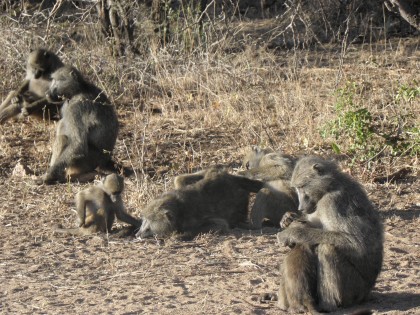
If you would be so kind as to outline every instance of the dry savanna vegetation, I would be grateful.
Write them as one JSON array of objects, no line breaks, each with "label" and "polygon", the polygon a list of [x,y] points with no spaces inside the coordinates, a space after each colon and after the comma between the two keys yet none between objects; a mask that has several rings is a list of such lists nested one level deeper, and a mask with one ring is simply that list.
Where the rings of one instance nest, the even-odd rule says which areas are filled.
[{"label": "dry savanna vegetation", "polygon": [[[371,309],[378,314],[418,314],[420,310],[420,239],[418,231],[420,208],[419,156],[420,152],[420,32],[376,1],[339,1],[348,5],[335,9],[335,1],[261,1],[264,5],[253,5],[251,1],[207,1],[204,11],[184,0],[158,8],[161,15],[153,14],[155,1],[107,1],[120,9],[110,15],[113,32],[106,32],[94,1],[6,1],[1,4],[0,95],[2,101],[25,77],[25,60],[31,48],[44,47],[56,52],[65,63],[73,65],[105,92],[116,106],[121,127],[113,159],[135,171],[125,179],[126,189],[123,198],[127,211],[137,218],[153,198],[173,188],[173,177],[217,164],[226,165],[234,173],[240,166],[245,149],[252,145],[268,146],[292,155],[316,154],[337,160],[342,169],[362,183],[383,219],[385,230],[385,256],[382,270],[371,296],[364,304],[336,312],[345,315],[360,309]],[[92,183],[73,183],[36,186],[33,179],[48,168],[55,128],[55,122],[28,118],[0,124],[0,283],[0,312],[7,314],[282,314],[275,302],[260,303],[260,294],[278,291],[280,264],[289,250],[276,243],[277,227],[268,226],[256,231],[236,229],[224,235],[204,234],[190,241],[152,239],[118,238],[111,234],[83,237],[54,235],[53,228],[58,224],[75,227],[74,195]],[[122,228],[118,221],[114,229]]]}]

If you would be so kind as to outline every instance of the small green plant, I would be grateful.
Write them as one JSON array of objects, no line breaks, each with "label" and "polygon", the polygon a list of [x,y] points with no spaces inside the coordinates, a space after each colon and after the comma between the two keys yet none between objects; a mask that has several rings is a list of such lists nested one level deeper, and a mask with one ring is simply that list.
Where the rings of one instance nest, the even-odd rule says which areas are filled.
[{"label": "small green plant", "polygon": [[[400,86],[394,98],[394,103],[397,113],[395,117],[388,117],[388,123],[381,125],[380,129],[375,124],[375,118],[369,110],[356,101],[357,97],[363,93],[363,89],[357,84],[353,82],[347,82],[345,86],[336,90],[337,100],[334,109],[337,117],[333,120],[327,123],[320,129],[320,134],[325,140],[332,137],[335,141],[331,143],[331,148],[336,154],[344,152],[351,154],[358,153],[360,160],[370,159],[377,156],[387,148],[391,155],[416,155],[420,153],[420,129],[415,125],[416,115],[414,112],[416,107],[411,105],[417,102],[420,95],[420,87],[415,80],[413,86],[405,84]],[[401,111],[402,102],[408,103],[409,110],[405,112]]]},{"label": "small green plant", "polygon": [[[362,89],[354,82],[347,82],[345,86],[336,90],[337,101],[334,107],[337,118],[332,121],[327,123],[319,132],[324,139],[332,137],[336,140],[345,140],[349,145],[350,153],[360,149],[364,150],[368,148],[369,139],[373,136],[372,121],[372,116],[368,109],[360,106],[355,100],[356,93],[361,93]],[[331,145],[334,152],[341,153],[340,146],[334,142]]]}]

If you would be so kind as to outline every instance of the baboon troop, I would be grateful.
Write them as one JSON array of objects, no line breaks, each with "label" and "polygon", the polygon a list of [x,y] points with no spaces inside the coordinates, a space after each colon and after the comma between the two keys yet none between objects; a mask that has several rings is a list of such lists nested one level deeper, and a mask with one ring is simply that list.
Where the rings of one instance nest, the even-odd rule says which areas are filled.
[{"label": "baboon troop", "polygon": [[293,172],[291,184],[297,190],[299,201],[299,212],[303,215],[298,220],[288,217],[289,226],[277,235],[278,242],[293,247],[281,266],[281,282],[278,299],[280,308],[291,312],[318,311],[327,312],[362,302],[366,298],[373,287],[381,269],[383,257],[383,230],[380,218],[360,184],[339,170],[336,164],[310,155],[299,160]]},{"label": "baboon troop", "polygon": [[48,120],[57,120],[60,116],[59,111],[63,102],[49,102],[46,98],[46,94],[50,87],[52,79],[51,74],[64,65],[56,54],[50,51],[43,49],[37,49],[30,52],[27,59],[26,78],[18,89],[9,93],[6,98],[0,106],[0,124],[10,119],[19,115],[25,116],[29,115]]},{"label": "baboon troop", "polygon": [[[26,78],[17,90],[10,92],[0,107],[0,124],[14,117],[29,115],[51,119],[60,118],[56,126],[51,159],[46,173],[35,180],[36,185],[80,180],[99,169],[111,171],[100,183],[79,192],[75,198],[79,226],[72,228],[56,228],[55,233],[80,236],[111,232],[115,218],[129,224],[131,228],[136,230],[136,237],[142,239],[154,237],[165,238],[173,235],[187,239],[208,232],[226,232],[235,227],[249,230],[262,229],[264,220],[282,229],[277,235],[278,243],[291,247],[280,268],[281,280],[278,295],[278,308],[292,313],[313,312],[328,312],[362,302],[370,293],[381,270],[383,255],[383,227],[379,216],[361,185],[340,170],[336,163],[313,156],[297,158],[268,148],[252,147],[242,160],[245,170],[232,174],[224,167],[215,166],[190,174],[178,175],[174,180],[174,189],[159,196],[148,204],[141,212],[141,218],[137,219],[125,211],[121,195],[124,188],[124,178],[116,174],[112,154],[116,143],[119,127],[116,109],[102,90],[84,78],[78,70],[62,63],[58,56],[49,50],[37,49],[30,53],[27,60]],[[249,211],[250,193],[255,193],[255,199]]]},{"label": "baboon troop", "polygon": [[118,131],[118,122],[115,109],[106,96],[101,90],[91,83],[87,82],[75,68],[69,66],[65,66],[60,68],[52,74],[52,82],[46,97],[50,101],[65,100],[62,110],[62,117],[57,125],[55,141],[54,141],[50,166],[45,175],[38,179],[37,183],[51,184],[57,181],[64,182],[69,176],[72,180],[78,176],[94,170],[98,167],[108,168],[112,165],[111,155],[116,142]]},{"label": "baboon troop", "polygon": [[[178,189],[166,193],[151,202],[142,212],[142,225],[136,236],[143,238],[154,236],[163,237],[176,233],[188,237],[211,231],[216,232],[223,232],[229,229],[246,223],[250,192],[258,192],[263,186],[262,182],[230,174],[220,168],[212,168],[192,175],[181,177],[187,185],[177,185]],[[179,178],[176,182],[182,182]]]},{"label": "baboon troop", "polygon": [[274,152],[270,149],[262,149],[258,147],[252,147],[245,157],[243,163],[247,170],[237,173],[249,178],[263,180],[265,183],[264,187],[257,193],[255,201],[250,212],[250,229],[261,229],[264,219],[268,220],[273,224],[278,225],[284,213],[288,211],[297,211],[298,202],[296,192],[291,188],[290,183],[291,176],[295,165],[295,159],[290,156],[276,152]]},{"label": "baboon troop", "polygon": [[119,220],[129,224],[136,228],[141,227],[141,221],[132,216],[125,211],[121,195],[124,188],[124,178],[114,173],[106,176],[98,185],[93,186],[81,191],[76,195],[75,200],[78,218],[78,228],[57,228],[54,232],[80,236],[89,235],[97,233],[109,233],[111,230],[116,217]]}]

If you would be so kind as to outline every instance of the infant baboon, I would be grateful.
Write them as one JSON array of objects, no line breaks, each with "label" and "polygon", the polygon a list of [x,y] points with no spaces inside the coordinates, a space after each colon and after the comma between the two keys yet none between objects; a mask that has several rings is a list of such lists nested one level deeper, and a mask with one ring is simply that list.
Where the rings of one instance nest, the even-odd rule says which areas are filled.
[{"label": "infant baboon", "polygon": [[103,92],[94,85],[86,81],[76,69],[65,65],[53,73],[51,86],[47,94],[47,99],[53,101],[61,99],[65,100],[62,110],[62,117],[57,126],[56,137],[54,142],[50,166],[43,178],[36,180],[39,184],[43,183],[50,184],[56,181],[65,181],[67,176],[74,180],[78,176],[91,171],[98,167],[103,168],[113,168],[111,154],[116,142],[118,130],[118,122],[115,109]]},{"label": "infant baboon", "polygon": [[339,170],[336,164],[317,157],[305,157],[298,161],[293,173],[291,184],[297,190],[299,201],[299,210],[304,216],[298,220],[293,222],[284,230],[277,235],[279,242],[293,247],[284,261],[281,269],[282,277],[279,293],[279,305],[281,309],[293,312],[312,311],[333,311],[340,307],[345,307],[362,302],[366,298],[373,287],[381,268],[383,256],[383,230],[381,220],[360,184]]},{"label": "infant baboon", "polygon": [[0,123],[3,123],[9,119],[14,117],[20,114],[25,115],[31,115],[41,119],[56,120],[59,118],[59,111],[63,102],[56,102],[52,103],[47,101],[46,94],[52,81],[51,74],[64,65],[56,54],[50,51],[43,49],[37,49],[30,52],[27,59],[27,63],[26,78],[18,89],[9,93],[9,94],[0,106]]},{"label": "infant baboon", "polygon": [[192,237],[198,234],[212,231],[217,232],[222,232],[245,223],[247,218],[249,196],[249,192],[258,192],[263,186],[263,182],[229,174],[222,169],[212,168],[198,173],[203,178],[194,177],[196,182],[188,181],[189,184],[178,189],[164,194],[149,204],[142,213],[142,225],[136,236],[142,238],[154,236],[165,237],[175,232],[185,237]]},{"label": "infant baboon", "polygon": [[243,163],[248,169],[237,174],[254,179],[259,179],[265,182],[265,186],[258,193],[250,213],[250,229],[261,229],[264,219],[268,219],[272,224],[278,225],[281,218],[286,211],[296,211],[298,203],[297,197],[295,192],[290,185],[290,180],[296,160],[290,156],[276,152],[274,152],[270,149],[262,149],[258,147],[253,147],[245,157]]},{"label": "infant baboon", "polygon": [[68,229],[57,228],[54,232],[80,236],[98,233],[106,233],[110,232],[116,216],[120,220],[131,225],[137,229],[141,226],[141,221],[133,217],[129,214],[125,212],[121,194],[124,188],[124,178],[114,173],[105,177],[100,184],[88,188],[78,193],[75,198],[78,217],[78,228],[66,228]]}]

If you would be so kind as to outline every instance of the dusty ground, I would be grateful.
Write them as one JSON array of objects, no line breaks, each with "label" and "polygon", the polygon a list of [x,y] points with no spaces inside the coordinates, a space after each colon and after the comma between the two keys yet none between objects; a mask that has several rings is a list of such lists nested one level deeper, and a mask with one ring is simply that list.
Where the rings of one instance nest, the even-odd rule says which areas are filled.
[{"label": "dusty ground", "polygon": [[[75,238],[54,235],[52,227],[57,224],[74,226],[73,197],[87,184],[65,184],[50,186],[34,186],[31,173],[42,174],[47,167],[54,124],[26,121],[7,123],[0,127],[0,312],[6,314],[139,314],[282,314],[274,303],[260,304],[259,294],[277,291],[279,281],[278,267],[288,249],[276,245],[275,236],[277,229],[267,227],[260,231],[234,230],[225,236],[203,235],[190,242],[153,240],[119,239],[112,235]],[[117,104],[122,126],[115,154],[118,161],[135,169],[137,174],[127,179],[124,199],[127,209],[135,215],[140,215],[142,207],[155,196],[171,188],[173,175],[216,163],[237,167],[240,163],[242,148],[254,143],[268,143],[267,138],[273,139],[276,146],[291,154],[310,153],[330,155],[331,151],[321,144],[315,128],[318,119],[323,119],[324,104],[331,104],[334,81],[339,67],[327,65],[303,69],[298,80],[289,84],[288,78],[269,74],[270,61],[266,69],[252,68],[237,89],[239,94],[221,94],[221,103],[214,101],[208,108],[188,108],[187,98],[178,100],[175,91],[170,98],[149,98],[144,102],[162,107],[154,114],[126,104]],[[420,237],[418,231],[420,220],[420,182],[418,178],[418,156],[393,159],[385,159],[368,168],[366,163],[352,166],[352,174],[363,183],[381,215],[385,226],[385,257],[382,272],[368,301],[364,304],[338,313],[347,314],[358,309],[372,309],[379,314],[420,314]],[[353,60],[350,52],[342,67],[345,78],[372,83],[372,88],[365,101],[370,104],[386,104],[389,90],[394,89],[397,81],[408,82],[419,77],[419,47],[414,45],[414,52],[407,56],[381,63],[381,50],[376,56],[375,63],[361,62],[362,58]],[[247,96],[248,90],[241,90],[241,84],[261,89],[247,99],[254,104],[237,108],[229,105]],[[410,170],[390,182],[372,180],[376,176],[385,176],[405,168]],[[199,83],[203,90],[212,90],[211,81]],[[344,169],[348,172],[349,158],[340,157]],[[173,110],[171,101],[186,108],[179,111]],[[412,104],[414,113],[419,113],[419,102]],[[265,105],[255,114],[260,98]],[[233,68],[225,70],[235,76]],[[202,95],[192,94],[197,100]],[[239,114],[229,114],[237,109]],[[229,106],[223,107],[226,99]]]}]

